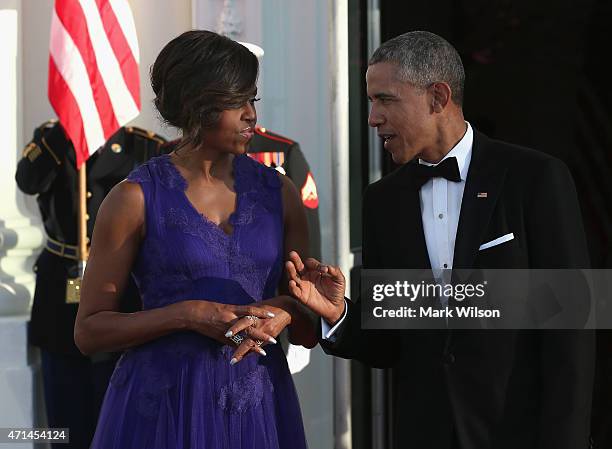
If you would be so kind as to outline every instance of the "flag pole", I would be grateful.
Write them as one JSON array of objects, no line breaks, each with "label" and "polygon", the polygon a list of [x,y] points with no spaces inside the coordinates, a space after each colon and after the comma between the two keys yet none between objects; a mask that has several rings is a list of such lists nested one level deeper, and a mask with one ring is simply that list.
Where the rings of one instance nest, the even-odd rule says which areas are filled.
[{"label": "flag pole", "polygon": [[86,181],[87,177],[86,168],[86,164],[84,161],[79,169],[78,196],[78,237],[79,259],[79,276],[82,280],[89,253],[88,248],[87,225],[88,215],[87,217],[86,194]]},{"label": "flag pole", "polygon": [[66,287],[66,304],[78,304],[80,301],[80,293],[82,281],[88,257],[87,217],[86,196],[86,164],[84,160],[78,170],[78,187],[77,210],[77,224],[78,240],[77,244],[78,252],[78,271],[75,277],[68,277]]},{"label": "flag pole", "polygon": [[[79,173],[77,204],[77,225],[78,239],[76,243],[78,256],[77,273],[71,273],[67,280],[66,303],[78,303],[80,299],[80,284],[89,255],[88,248],[87,228],[88,218],[86,201],[87,193],[87,175],[85,162],[94,151],[102,146],[117,129],[136,117],[140,111],[139,70],[139,54],[136,28],[128,0],[97,0],[88,10],[86,23],[90,19],[103,27],[92,31],[82,19],[83,11],[78,1],[55,1],[51,22],[49,54],[48,98],[68,138],[72,142],[79,162],[76,168]],[[109,51],[95,52],[75,45],[72,38],[80,33],[85,33],[84,39],[92,42],[94,48],[108,48],[108,28],[122,36]],[[95,72],[108,63],[118,67],[119,71],[106,80],[103,75],[84,79],[81,74]],[[92,93],[105,89],[111,102]],[[62,21],[59,17],[74,17],[74,20]],[[89,81],[89,86],[82,84]]]}]

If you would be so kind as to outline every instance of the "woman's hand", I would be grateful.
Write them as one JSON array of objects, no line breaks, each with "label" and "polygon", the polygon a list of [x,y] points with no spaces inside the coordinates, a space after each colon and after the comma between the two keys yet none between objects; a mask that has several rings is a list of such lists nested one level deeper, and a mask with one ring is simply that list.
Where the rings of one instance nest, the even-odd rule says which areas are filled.
[{"label": "woman's hand", "polygon": [[[251,322],[252,318],[245,317],[253,317],[257,320],[265,321],[275,318],[275,313],[269,310],[252,305],[236,305],[219,303],[208,301],[193,300],[189,301],[183,301],[174,305],[182,308],[187,322],[187,329],[207,336],[223,344],[233,344],[229,337],[238,333],[230,334],[227,332],[230,325],[238,323]],[[252,337],[256,339],[268,342],[275,341],[273,337],[277,335],[268,334],[264,331],[255,328],[251,333]]]},{"label": "woman's hand", "polygon": [[267,340],[258,336],[260,332],[276,338],[286,327],[289,331],[289,339],[292,344],[302,345],[309,348],[316,346],[318,339],[312,314],[288,295],[282,295],[261,301],[256,306],[274,314],[273,318],[253,320],[247,317],[236,321],[228,330],[227,335],[235,335],[241,332],[246,338],[238,346],[231,363],[236,363],[244,358],[249,352],[254,351],[265,355],[265,351],[261,351],[261,346],[271,343],[277,343],[274,338]]},{"label": "woman's hand", "polygon": [[[288,327],[290,343],[303,346],[309,348],[315,347],[318,343],[317,326],[318,328],[318,317],[312,312],[292,297],[288,295],[282,295],[260,302],[261,306],[269,308],[269,306],[277,307],[289,313],[291,320],[290,326]],[[272,308],[268,310],[276,311]]]},{"label": "woman's hand", "polygon": [[[248,316],[239,319],[229,327],[225,336],[229,338],[236,335],[240,335],[244,338],[239,344],[230,362],[232,365],[240,361],[250,352],[257,352],[263,355],[266,355],[265,351],[260,347],[267,344],[276,344],[276,337],[291,323],[292,319],[291,314],[282,308],[271,305],[265,301],[254,307],[267,311],[266,312],[275,316],[263,319],[258,317]],[[278,298],[274,298],[269,302],[273,302]]]}]

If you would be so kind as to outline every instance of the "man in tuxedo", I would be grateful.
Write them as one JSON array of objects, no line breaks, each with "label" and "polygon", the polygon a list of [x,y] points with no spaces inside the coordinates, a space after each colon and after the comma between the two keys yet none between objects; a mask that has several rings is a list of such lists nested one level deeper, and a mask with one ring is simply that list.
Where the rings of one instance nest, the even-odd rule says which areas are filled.
[{"label": "man in tuxedo", "polygon": [[[455,49],[441,37],[427,32],[410,32],[385,42],[371,57],[366,76],[368,97],[372,104],[368,125],[376,127],[394,161],[403,166],[366,189],[363,202],[363,263],[365,269],[553,268],[588,268],[588,256],[576,193],[569,171],[561,161],[533,150],[490,139],[472,128],[464,119],[462,111],[464,72],[461,60]],[[287,264],[292,294],[321,317],[321,344],[328,354],[360,360],[373,367],[393,367],[393,447],[439,449],[580,449],[589,447],[589,424],[594,357],[594,335],[586,331],[466,330],[389,331],[361,329],[360,308],[344,298],[345,280],[339,269],[292,253]]]}]

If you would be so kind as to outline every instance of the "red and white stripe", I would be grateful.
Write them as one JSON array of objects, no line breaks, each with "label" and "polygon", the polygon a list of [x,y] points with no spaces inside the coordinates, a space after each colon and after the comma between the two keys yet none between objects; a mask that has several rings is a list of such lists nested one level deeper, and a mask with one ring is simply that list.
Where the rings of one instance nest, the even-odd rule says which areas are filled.
[{"label": "red and white stripe", "polygon": [[139,78],[139,52],[134,22],[127,0],[56,0],[51,27],[48,95],[55,112],[75,147],[78,167],[110,137],[119,128],[137,116],[140,109]]}]

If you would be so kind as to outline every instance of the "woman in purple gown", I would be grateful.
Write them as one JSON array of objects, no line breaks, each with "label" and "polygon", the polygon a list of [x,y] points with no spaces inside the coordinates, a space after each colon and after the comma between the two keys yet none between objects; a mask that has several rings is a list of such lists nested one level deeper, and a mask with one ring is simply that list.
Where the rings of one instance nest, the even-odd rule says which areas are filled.
[{"label": "woman in purple gown", "polygon": [[[317,343],[310,315],[288,296],[275,296],[287,288],[282,266],[290,249],[303,253],[308,246],[306,221],[297,190],[289,179],[247,157],[246,152],[256,122],[255,99],[258,64],[256,57],[240,44],[209,31],[189,31],[174,39],[162,50],[150,72],[156,106],[165,121],[182,130],[182,141],[173,153],[153,159],[138,168],[110,192],[98,212],[75,330],[76,343],[83,353],[126,350],[117,365],[105,397],[92,447],[98,449],[190,449],[303,449],[306,445],[298,400],[283,351],[274,338],[287,326],[291,342],[312,347]],[[142,298],[144,310],[131,314],[118,313],[118,300],[130,274],[135,278]],[[240,328],[247,327],[236,336],[227,333],[230,327]]]}]

